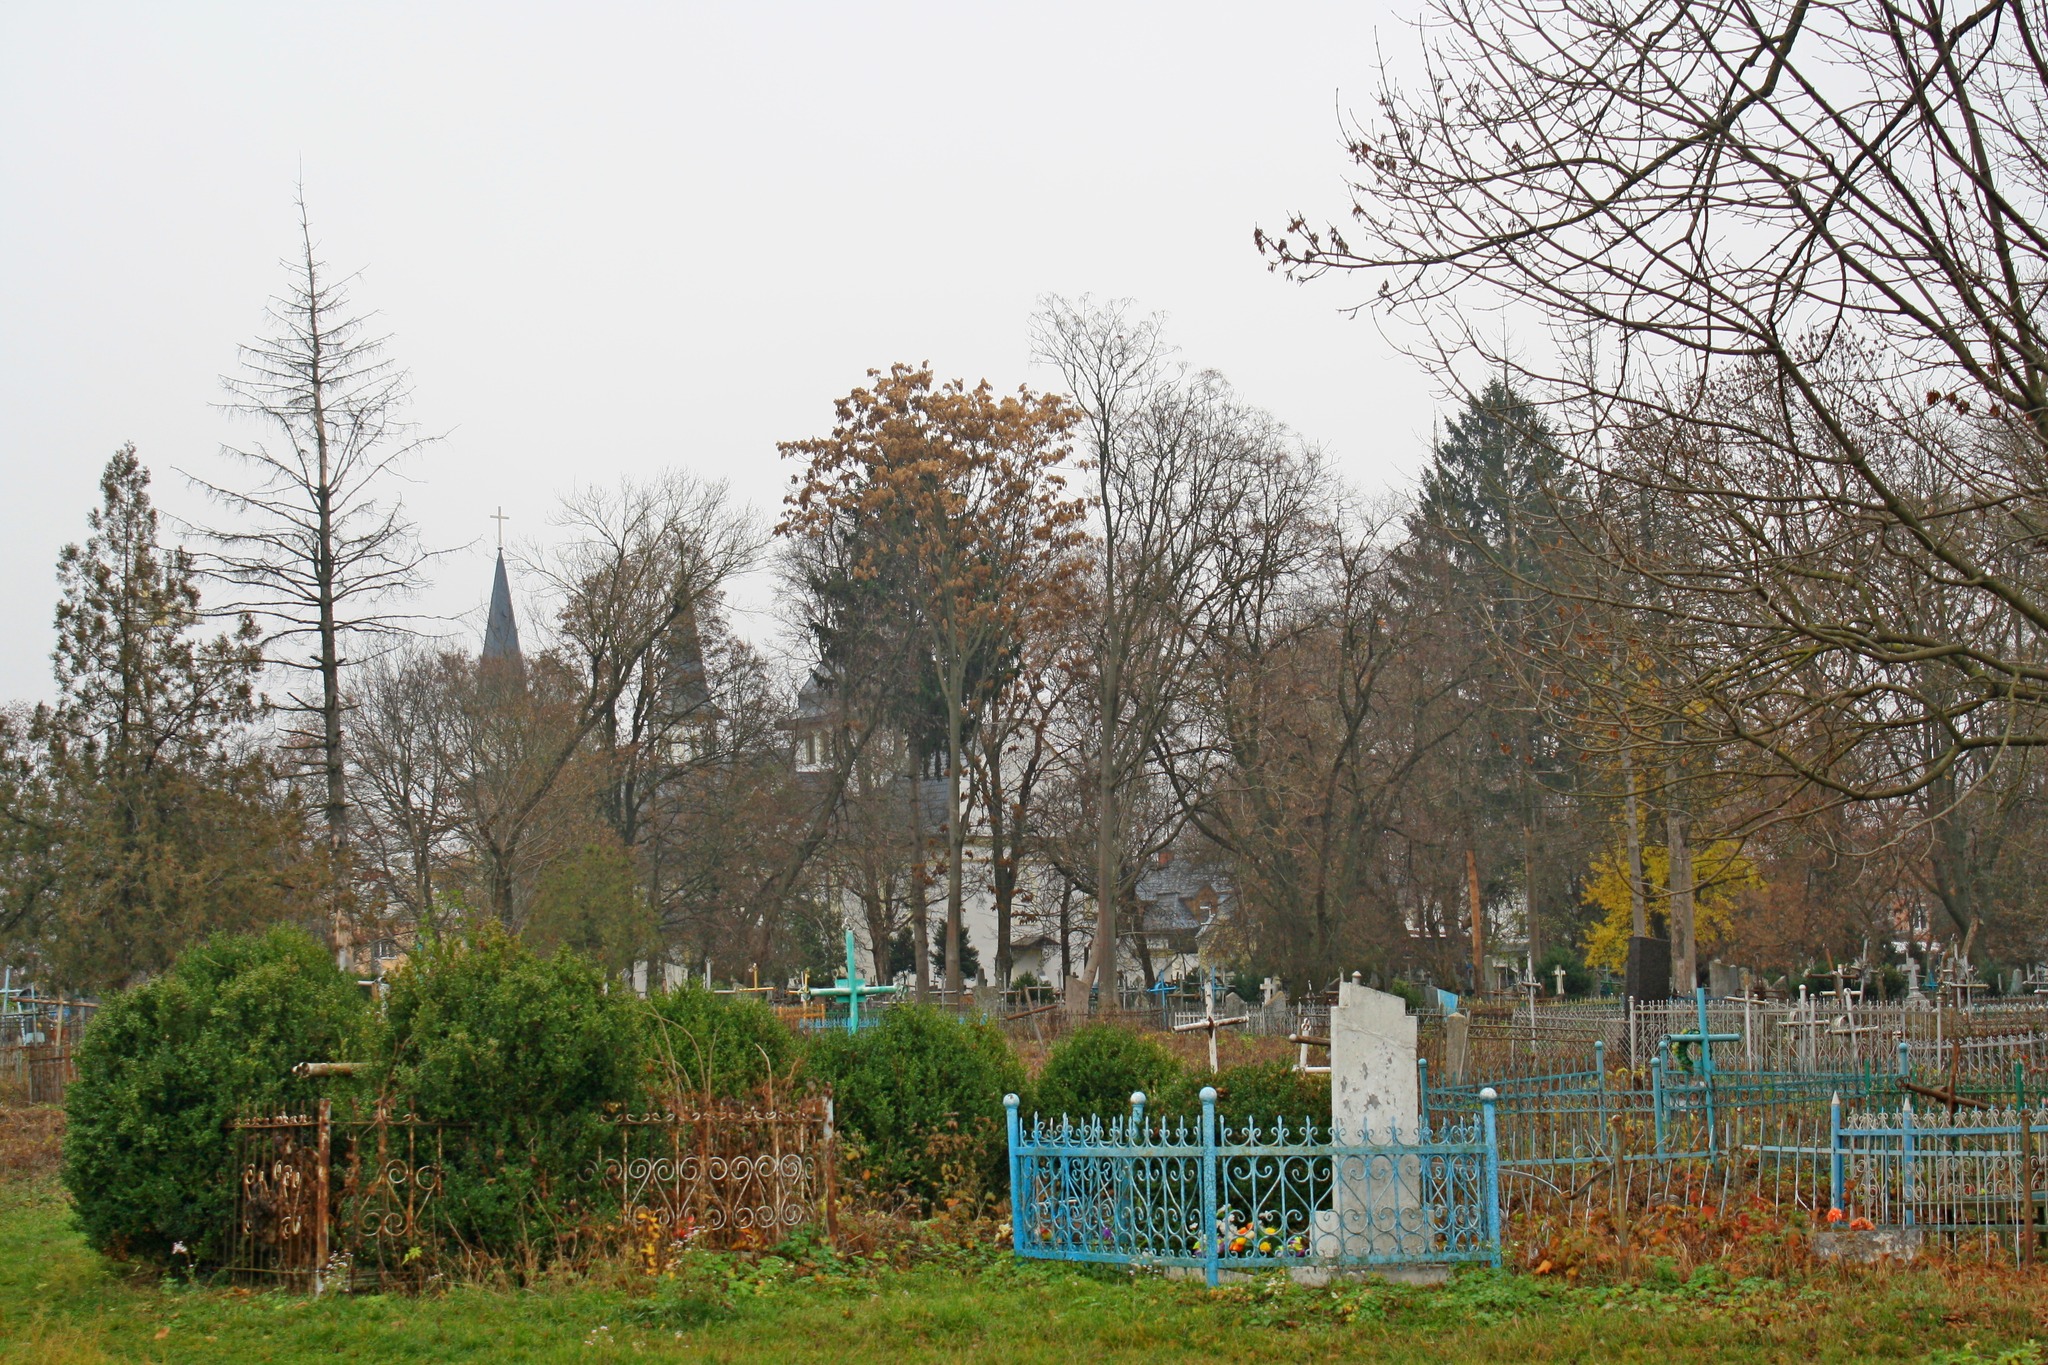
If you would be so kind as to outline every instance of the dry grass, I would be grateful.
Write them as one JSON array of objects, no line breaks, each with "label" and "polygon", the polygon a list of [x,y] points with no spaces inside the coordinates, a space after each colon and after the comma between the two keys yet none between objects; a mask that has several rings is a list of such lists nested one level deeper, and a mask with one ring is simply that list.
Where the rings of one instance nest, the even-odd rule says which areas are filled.
[{"label": "dry grass", "polygon": [[65,1110],[55,1105],[30,1106],[0,1106],[0,1180],[25,1180],[53,1174],[60,1164]]}]

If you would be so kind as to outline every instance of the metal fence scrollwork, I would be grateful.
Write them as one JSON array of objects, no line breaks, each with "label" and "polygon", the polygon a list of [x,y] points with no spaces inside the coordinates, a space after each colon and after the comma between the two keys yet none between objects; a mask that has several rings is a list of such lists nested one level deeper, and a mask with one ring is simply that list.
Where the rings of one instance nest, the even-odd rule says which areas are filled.
[{"label": "metal fence scrollwork", "polygon": [[821,1222],[831,1236],[835,1192],[831,1103],[828,1097],[810,1097],[767,1108],[719,1107],[620,1116],[614,1120],[604,1155],[586,1178],[602,1185],[616,1203],[622,1225],[646,1258],[659,1263],[675,1249],[695,1245],[719,1249],[761,1249],[780,1241],[802,1226]]},{"label": "metal fence scrollwork", "polygon": [[1345,1267],[1500,1263],[1499,1173],[1492,1091],[1485,1091],[1480,1114],[1444,1122],[1408,1140],[1393,1132],[1376,1141],[1306,1123],[1232,1129],[1218,1123],[1214,1091],[1205,1089],[1200,1120],[1146,1121],[1140,1095],[1128,1120],[1022,1121],[1016,1096],[1008,1096],[1014,1251],[1025,1257],[1200,1269],[1212,1285],[1227,1271],[1276,1267],[1326,1270]]},{"label": "metal fence scrollwork", "polygon": [[[228,1268],[232,1273],[310,1289],[405,1288],[423,1285],[459,1239],[449,1225],[443,1196],[445,1143],[463,1136],[406,1113],[339,1114],[323,1099],[314,1113],[251,1115],[232,1120],[235,1200]],[[685,1246],[762,1250],[806,1225],[820,1224],[833,1235],[835,1152],[830,1097],[817,1096],[758,1107],[714,1105],[693,1109],[607,1117],[594,1162],[577,1174],[588,1192],[578,1235],[591,1250],[623,1245],[654,1269]]]},{"label": "metal fence scrollwork", "polygon": [[235,1141],[235,1209],[228,1269],[239,1275],[270,1278],[310,1289],[386,1286],[423,1280],[431,1259],[425,1253],[433,1235],[431,1209],[440,1186],[440,1128],[409,1115],[335,1116],[331,1101],[322,1100],[315,1113],[247,1116],[230,1121]]}]

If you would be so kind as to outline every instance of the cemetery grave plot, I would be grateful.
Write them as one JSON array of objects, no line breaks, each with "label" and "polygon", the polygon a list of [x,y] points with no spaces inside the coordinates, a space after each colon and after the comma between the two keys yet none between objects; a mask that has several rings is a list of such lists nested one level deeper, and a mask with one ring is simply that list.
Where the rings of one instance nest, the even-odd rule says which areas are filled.
[{"label": "cemetery grave plot", "polygon": [[[1200,1269],[1211,1285],[1227,1272],[1274,1266],[1320,1276],[1367,1268],[1432,1268],[1501,1261],[1497,1155],[1490,1090],[1481,1095],[1482,1112],[1470,1120],[1447,1119],[1433,1128],[1420,1113],[1415,1023],[1400,999],[1349,981],[1329,1017],[1332,1095],[1329,1121],[1275,1114],[1235,1128],[1218,1122],[1216,1089],[1204,1087],[1199,1121],[1146,1122],[1143,1095],[1135,1095],[1128,1119],[1076,1123],[1062,1116],[1023,1118],[1018,1097],[1009,1095],[1012,1247],[1022,1257]],[[1219,1025],[1212,996],[1202,1019],[1187,1022],[1214,1037]]]},{"label": "cemetery grave plot", "polygon": [[[2048,1118],[2034,1066],[2048,1039],[2036,1001],[1999,1009],[1903,1005],[1859,1008],[1855,1002],[1707,1000],[1701,990],[1683,1016],[1676,1007],[1564,1011],[1534,1031],[1508,1024],[1507,1047],[1491,1053],[1507,1074],[1494,1077],[1503,1213],[1513,1227],[1572,1225],[1617,1229],[1646,1212],[1680,1203],[1723,1218],[1748,1208],[1842,1232],[1910,1229],[1912,1246],[2022,1262],[2035,1255],[2044,1185],[2039,1131]],[[1426,1116],[1476,1113],[1484,1063],[1459,1046],[1467,1023],[1454,1017],[1437,1023],[1441,1072],[1425,1057],[1420,1067]],[[1575,1066],[1555,1037],[1568,1029],[1584,1043]],[[1645,1065],[1615,1064],[1633,1045]],[[1652,1040],[1640,1027],[1648,1019],[1665,1029]]]},{"label": "cemetery grave plot", "polygon": [[[449,1155],[467,1141],[462,1131],[379,1108],[366,1115],[338,1113],[325,1099],[312,1114],[247,1116],[235,1120],[235,1208],[228,1270],[232,1275],[311,1289],[414,1288],[461,1268],[463,1249],[453,1227],[444,1178]],[[596,1162],[582,1171],[545,1171],[546,1178],[575,1182],[582,1189],[584,1260],[622,1249],[653,1274],[688,1247],[758,1252],[809,1225],[833,1239],[836,1152],[829,1099],[803,1096],[777,1106],[717,1105],[611,1116]]]}]

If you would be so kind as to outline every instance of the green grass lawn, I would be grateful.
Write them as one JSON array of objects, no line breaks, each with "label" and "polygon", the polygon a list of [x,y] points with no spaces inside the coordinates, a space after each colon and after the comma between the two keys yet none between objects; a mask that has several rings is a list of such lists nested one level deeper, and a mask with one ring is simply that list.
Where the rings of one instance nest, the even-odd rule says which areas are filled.
[{"label": "green grass lawn", "polygon": [[1263,1281],[1210,1293],[1199,1285],[1020,1264],[999,1253],[968,1252],[909,1271],[856,1265],[806,1270],[780,1260],[697,1256],[683,1275],[621,1290],[588,1282],[516,1292],[460,1288],[422,1297],[302,1295],[165,1284],[128,1275],[86,1251],[55,1183],[46,1177],[0,1184],[0,1358],[56,1364],[105,1361],[588,1361],[607,1356],[723,1361],[954,1360],[1045,1362],[1228,1360],[1518,1361],[1840,1361],[1889,1358],[1958,1361],[2048,1361],[2031,1339],[2048,1340],[2048,1273],[1906,1271],[1823,1276],[1797,1285],[1696,1276],[1689,1284],[1581,1288],[1527,1275],[1469,1274],[1438,1290],[1372,1285],[1313,1291]]}]

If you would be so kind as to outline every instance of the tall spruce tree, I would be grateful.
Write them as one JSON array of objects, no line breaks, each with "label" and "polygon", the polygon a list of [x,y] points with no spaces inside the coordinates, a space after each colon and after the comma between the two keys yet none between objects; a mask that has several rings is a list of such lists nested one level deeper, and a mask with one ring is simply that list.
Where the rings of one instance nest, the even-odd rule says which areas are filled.
[{"label": "tall spruce tree", "polygon": [[1435,442],[1411,528],[1423,552],[1442,557],[1437,582],[1451,591],[1470,627],[1488,640],[1496,666],[1481,690],[1476,762],[1486,787],[1478,823],[1509,827],[1520,837],[1520,875],[1495,876],[1501,882],[1521,881],[1527,909],[1527,944],[1532,959],[1544,957],[1542,864],[1547,798],[1562,780],[1556,742],[1520,680],[1540,644],[1544,627],[1544,550],[1557,534],[1559,501],[1568,497],[1567,468],[1540,410],[1498,377],[1471,396]]},{"label": "tall spruce tree", "polygon": [[0,735],[6,753],[6,857],[0,859],[0,933],[61,985],[89,989],[117,986],[162,969],[184,945],[209,933],[305,914],[318,890],[318,866],[305,856],[301,813],[279,788],[255,733],[256,627],[245,618],[227,635],[202,636],[199,594],[185,553],[162,547],[146,471],[131,444],[114,453],[101,478],[101,505],[88,515],[88,540],[64,548],[59,559],[54,668],[58,697]]}]

